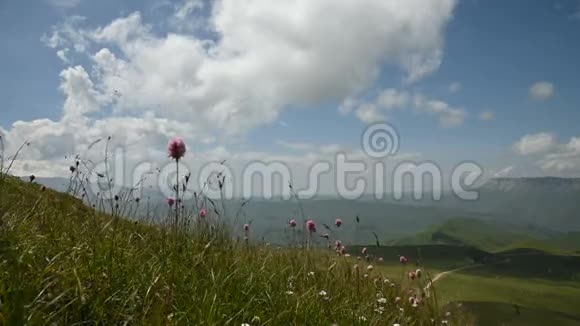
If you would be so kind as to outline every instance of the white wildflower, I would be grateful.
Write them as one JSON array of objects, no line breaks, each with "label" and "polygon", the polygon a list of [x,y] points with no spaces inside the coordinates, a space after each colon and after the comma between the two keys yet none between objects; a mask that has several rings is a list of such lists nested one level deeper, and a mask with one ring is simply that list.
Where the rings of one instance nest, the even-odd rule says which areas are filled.
[{"label": "white wildflower", "polygon": [[381,298],[376,301],[380,304],[386,304],[387,302],[387,300],[385,298]]}]

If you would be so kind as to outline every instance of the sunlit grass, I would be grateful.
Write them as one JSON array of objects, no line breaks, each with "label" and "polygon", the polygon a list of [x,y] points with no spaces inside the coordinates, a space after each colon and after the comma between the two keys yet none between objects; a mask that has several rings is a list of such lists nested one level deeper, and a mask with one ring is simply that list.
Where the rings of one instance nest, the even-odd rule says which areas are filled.
[{"label": "sunlit grass", "polygon": [[[7,178],[1,185],[0,207],[1,227],[0,324],[145,324],[263,325],[388,324],[417,325],[437,323],[447,319],[451,324],[466,324],[460,315],[444,316],[438,308],[432,291],[423,291],[426,280],[386,280],[380,270],[367,268],[373,263],[337,255],[334,251],[319,249],[280,248],[239,240],[230,234],[231,228],[216,217],[192,221],[193,225],[185,231],[177,231],[172,227],[134,222],[94,211],[74,198],[48,190],[41,191],[40,186]],[[402,275],[413,266],[399,266]],[[415,304],[409,297],[419,298]]]}]

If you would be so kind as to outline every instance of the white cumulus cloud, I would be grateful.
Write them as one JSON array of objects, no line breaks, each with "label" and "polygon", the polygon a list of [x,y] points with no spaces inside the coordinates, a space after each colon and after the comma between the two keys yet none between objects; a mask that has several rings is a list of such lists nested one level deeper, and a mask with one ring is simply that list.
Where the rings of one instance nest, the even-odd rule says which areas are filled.
[{"label": "white cumulus cloud", "polygon": [[391,111],[397,109],[403,110],[408,109],[413,109],[420,113],[432,115],[438,117],[439,125],[444,128],[450,128],[462,125],[468,115],[463,108],[455,107],[444,101],[430,98],[418,92],[411,92],[389,88],[382,91],[371,101],[355,100],[349,98],[339,106],[339,111],[344,114],[348,114],[354,106],[358,104],[354,114],[363,122],[368,123],[373,123],[387,119],[385,112]]},{"label": "white cumulus cloud", "polygon": [[544,100],[548,99],[552,97],[555,91],[555,87],[552,82],[545,81],[541,81],[535,83],[530,87],[529,92],[531,98],[535,100]]},{"label": "white cumulus cloud", "polygon": [[[103,26],[89,27],[84,17],[72,16],[41,38],[65,62],[86,62],[82,65],[68,67],[62,71],[60,88],[65,98],[61,119],[54,121],[50,120],[18,121],[3,132],[11,147],[28,137],[40,148],[29,152],[23,159],[42,161],[61,155],[80,151],[96,140],[112,135],[115,142],[134,148],[132,157],[134,161],[160,154],[151,148],[163,148],[169,136],[183,135],[190,144],[205,144],[233,138],[257,127],[275,122],[284,109],[292,105],[312,107],[331,101],[341,101],[373,86],[383,65],[388,65],[400,71],[402,81],[410,83],[425,77],[437,70],[443,57],[444,31],[452,17],[456,0],[378,0],[360,1],[304,0],[289,2],[223,0],[214,2],[206,21],[210,37],[202,38],[181,28],[160,35],[154,27],[155,22],[146,22],[139,12],[120,17]],[[200,8],[200,1],[184,1],[162,24],[166,26],[177,17],[185,20]],[[457,124],[462,118],[462,113],[451,107],[432,108],[447,124]],[[384,93],[380,100],[380,106],[395,108],[409,101],[406,95]],[[375,120],[383,116],[369,108],[358,114],[362,119]],[[61,4],[79,1],[52,0]],[[345,111],[359,108],[358,104]]]},{"label": "white cumulus cloud", "polygon": [[512,146],[515,152],[521,155],[526,155],[539,154],[544,153],[552,149],[556,144],[556,138],[554,134],[545,132],[534,134],[528,134],[524,136]]}]

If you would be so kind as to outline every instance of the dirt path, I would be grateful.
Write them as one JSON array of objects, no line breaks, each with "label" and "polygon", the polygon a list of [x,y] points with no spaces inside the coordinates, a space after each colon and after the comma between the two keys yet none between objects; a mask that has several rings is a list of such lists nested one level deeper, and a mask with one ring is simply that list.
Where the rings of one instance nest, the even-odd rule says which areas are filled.
[{"label": "dirt path", "polygon": [[430,283],[434,283],[446,276],[453,273],[469,269],[470,269],[476,268],[484,265],[480,264],[477,264],[475,265],[471,265],[458,268],[446,271],[441,272],[435,275],[435,276],[431,281]]}]

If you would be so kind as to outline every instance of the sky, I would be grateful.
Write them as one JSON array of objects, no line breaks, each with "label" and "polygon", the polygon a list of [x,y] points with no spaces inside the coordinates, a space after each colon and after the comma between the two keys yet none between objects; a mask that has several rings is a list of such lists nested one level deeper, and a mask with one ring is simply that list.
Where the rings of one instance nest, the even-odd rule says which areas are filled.
[{"label": "sky", "polygon": [[[123,156],[122,166],[130,175],[143,162],[151,163],[152,170],[169,164],[165,148],[170,137],[183,136],[189,150],[183,162],[195,172],[208,163],[224,160],[237,175],[250,162],[281,162],[289,166],[294,178],[304,180],[315,162],[335,160],[336,153],[345,153],[348,159],[369,163],[378,161],[365,153],[361,145],[366,128],[386,121],[396,132],[397,152],[380,158],[392,171],[398,164],[432,162],[441,168],[447,180],[458,163],[475,162],[487,177],[559,176],[580,178],[580,75],[577,68],[580,55],[580,2],[575,0],[486,0],[369,0],[321,1],[220,0],[134,1],[124,0],[9,0],[0,2],[0,134],[4,142],[4,157],[11,157],[24,141],[31,144],[19,153],[11,174],[67,177],[70,157],[79,154],[96,162],[103,157],[105,141],[111,135],[110,148]],[[333,183],[327,179],[321,187],[332,193]],[[134,181],[127,175],[124,184]]]}]

